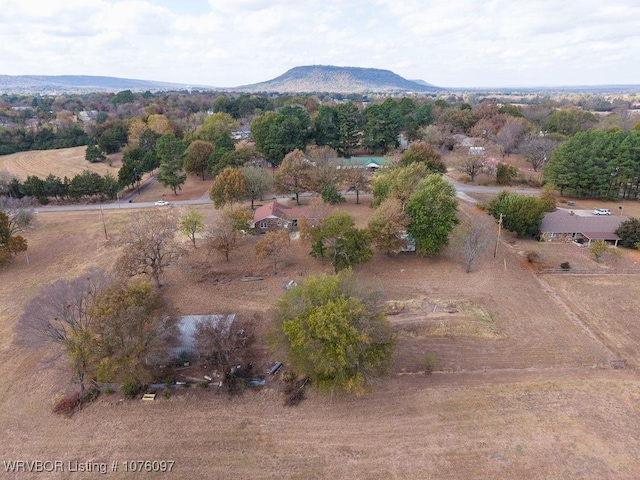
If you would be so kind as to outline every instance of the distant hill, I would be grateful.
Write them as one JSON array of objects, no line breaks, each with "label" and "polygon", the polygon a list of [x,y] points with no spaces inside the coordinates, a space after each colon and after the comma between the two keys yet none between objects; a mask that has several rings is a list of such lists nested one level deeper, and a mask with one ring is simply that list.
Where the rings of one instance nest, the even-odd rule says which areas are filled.
[{"label": "distant hill", "polygon": [[65,93],[110,92],[116,92],[124,90],[140,91],[153,90],[177,90],[189,88],[192,86],[173,83],[100,76],[68,75],[57,76],[35,75],[0,75],[0,93],[34,94]]},{"label": "distant hill", "polygon": [[282,75],[269,81],[237,87],[233,90],[249,92],[277,92],[300,93],[323,92],[346,93],[367,93],[418,92],[439,91],[443,89],[421,82],[410,81],[388,70],[369,68],[346,67],[314,65],[296,67],[291,69]]}]

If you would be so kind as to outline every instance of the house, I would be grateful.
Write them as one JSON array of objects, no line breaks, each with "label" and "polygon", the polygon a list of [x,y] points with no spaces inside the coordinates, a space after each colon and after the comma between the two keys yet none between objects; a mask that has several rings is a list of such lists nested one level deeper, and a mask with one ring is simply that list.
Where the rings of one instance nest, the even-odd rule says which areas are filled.
[{"label": "house", "polygon": [[546,214],[541,223],[540,230],[542,239],[548,241],[577,241],[581,243],[585,242],[589,245],[592,241],[603,240],[613,243],[616,247],[620,237],[614,233],[622,223],[629,218],[625,216],[604,216],[594,215],[590,212],[577,212],[561,209],[557,209],[556,211]]},{"label": "house", "polygon": [[296,230],[300,219],[305,218],[305,210],[300,208],[289,207],[274,200],[266,204],[259,207],[255,210],[253,220],[250,226],[258,233],[265,233],[268,231],[281,229]]},{"label": "house", "polygon": [[384,157],[351,157],[343,159],[345,165],[341,168],[359,168],[366,169],[370,171],[376,171],[384,165],[389,163],[389,160]]}]

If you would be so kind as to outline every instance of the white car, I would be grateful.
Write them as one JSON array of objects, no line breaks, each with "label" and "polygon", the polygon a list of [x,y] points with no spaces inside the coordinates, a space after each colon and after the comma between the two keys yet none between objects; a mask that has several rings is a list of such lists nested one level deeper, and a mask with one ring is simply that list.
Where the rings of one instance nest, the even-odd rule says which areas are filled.
[{"label": "white car", "polygon": [[155,202],[155,206],[168,206],[169,204],[169,202],[162,200],[160,200]]},{"label": "white car", "polygon": [[611,215],[611,211],[608,209],[601,208],[601,209],[594,210],[593,213],[595,215]]}]

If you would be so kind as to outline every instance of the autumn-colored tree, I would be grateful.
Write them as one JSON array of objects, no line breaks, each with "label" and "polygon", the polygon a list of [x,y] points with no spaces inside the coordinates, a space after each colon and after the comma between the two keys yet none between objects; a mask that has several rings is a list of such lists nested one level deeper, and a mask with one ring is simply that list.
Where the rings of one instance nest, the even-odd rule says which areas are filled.
[{"label": "autumn-colored tree", "polygon": [[206,118],[204,122],[198,129],[195,134],[199,139],[214,143],[224,134],[230,135],[232,131],[237,129],[239,126],[238,122],[230,115],[224,112],[216,112]]},{"label": "autumn-colored tree", "polygon": [[284,293],[276,307],[269,341],[279,354],[284,355],[297,376],[309,379],[314,387],[325,393],[343,393],[360,395],[366,392],[374,378],[388,375],[392,361],[394,338],[379,300],[380,293],[359,288],[359,282],[349,270],[336,275],[319,275],[308,277],[299,285]]},{"label": "autumn-colored tree", "polygon": [[206,245],[209,251],[210,252],[214,251],[224,256],[227,262],[229,261],[229,256],[232,251],[236,249],[241,238],[241,232],[237,229],[234,221],[227,217],[222,216],[207,230],[206,241]]},{"label": "autumn-colored tree", "polygon": [[122,253],[117,262],[117,267],[120,272],[130,277],[142,274],[147,275],[152,278],[158,288],[161,284],[160,280],[165,269],[184,253],[175,237],[178,230],[178,220],[170,210],[163,211],[159,210],[141,212],[132,215],[131,220],[125,227],[120,242],[123,247]]},{"label": "autumn-colored tree", "polygon": [[403,167],[417,162],[424,163],[431,172],[436,173],[442,173],[446,172],[446,165],[441,161],[441,156],[429,143],[422,141],[415,142],[412,142],[406,152],[401,156],[400,163]]},{"label": "autumn-colored tree", "polygon": [[299,193],[307,191],[311,172],[311,164],[302,151],[296,149],[286,155],[277,171],[276,178],[276,188],[278,193],[289,194],[295,194],[297,204],[299,205]]},{"label": "autumn-colored tree", "polygon": [[161,136],[175,133],[169,121],[165,115],[161,114],[152,114],[147,118],[147,122],[148,128],[155,132],[157,134]]},{"label": "autumn-colored tree", "polygon": [[384,201],[375,211],[369,220],[368,227],[373,239],[373,243],[378,250],[384,252],[389,255],[400,252],[403,247],[407,245],[403,237],[411,219],[403,212],[399,199],[389,198]]},{"label": "autumn-colored tree", "polygon": [[267,259],[271,261],[273,266],[273,274],[277,276],[277,267],[288,251],[290,243],[289,235],[286,230],[276,230],[268,232],[262,236],[255,246],[255,253],[257,258],[262,259]]},{"label": "autumn-colored tree", "polygon": [[203,182],[205,179],[205,175],[207,168],[209,158],[214,150],[213,144],[209,142],[201,140],[194,140],[186,150],[184,160],[184,170],[188,173],[202,176]]},{"label": "autumn-colored tree", "polygon": [[331,185],[336,186],[340,184],[343,170],[340,167],[345,163],[341,160],[337,159],[337,154],[334,150],[327,146],[309,148],[307,152],[307,156],[311,166],[308,177],[308,189],[313,192],[320,193],[326,188]]},{"label": "autumn-colored tree", "polygon": [[180,218],[180,228],[183,233],[191,240],[195,249],[196,245],[196,234],[204,231],[204,222],[203,224],[204,215],[196,210],[191,208]]},{"label": "autumn-colored tree", "polygon": [[209,192],[209,198],[214,201],[214,206],[218,209],[227,204],[233,205],[234,202],[242,200],[246,195],[245,181],[243,173],[239,168],[227,167],[217,176]]},{"label": "autumn-colored tree", "polygon": [[403,211],[406,206],[408,200],[422,179],[431,173],[429,169],[423,162],[414,162],[405,167],[385,168],[377,172],[373,179],[372,187],[374,198],[372,202],[374,206],[380,205],[386,198],[395,198],[400,201]]},{"label": "autumn-colored tree", "polygon": [[17,235],[12,232],[9,216],[5,212],[0,210],[0,265],[6,263],[13,255],[27,250],[27,242],[25,238],[20,235]]},{"label": "autumn-colored tree", "polygon": [[359,194],[362,192],[371,192],[371,175],[365,168],[352,167],[350,168],[345,168],[343,172],[343,180],[346,187],[347,191],[354,191],[356,194],[356,204],[359,204]]}]

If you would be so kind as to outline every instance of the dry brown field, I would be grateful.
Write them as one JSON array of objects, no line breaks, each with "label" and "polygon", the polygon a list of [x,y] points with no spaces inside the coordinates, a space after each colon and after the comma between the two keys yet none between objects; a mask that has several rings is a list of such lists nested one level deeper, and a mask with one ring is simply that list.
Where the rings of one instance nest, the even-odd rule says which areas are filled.
[{"label": "dry brown field", "polygon": [[110,166],[106,163],[89,163],[85,158],[86,147],[82,146],[63,149],[20,152],[8,155],[0,156],[0,171],[6,171],[23,180],[30,175],[35,175],[43,179],[50,173],[61,178],[65,176],[71,178],[87,169],[91,170],[103,175],[109,172],[116,177],[121,164],[121,153],[110,156],[112,165]]},{"label": "dry brown field", "polygon": [[[639,334],[634,322],[640,308],[638,276],[610,273],[639,259],[629,251],[615,264],[596,265],[578,246],[541,244],[505,235],[496,257],[485,255],[470,275],[452,254],[431,258],[376,255],[372,261],[356,269],[364,281],[381,290],[398,343],[391,377],[378,382],[371,392],[360,398],[322,397],[311,391],[300,407],[285,407],[275,378],[264,387],[231,399],[213,390],[189,389],[156,402],[121,401],[118,395],[103,395],[98,401],[69,419],[51,414],[53,402],[72,389],[63,360],[47,348],[26,348],[16,341],[15,328],[25,304],[54,279],[75,277],[91,266],[110,268],[118,250],[105,240],[98,211],[39,213],[37,229],[29,233],[29,265],[22,256],[0,271],[0,460],[55,460],[72,461],[108,462],[109,475],[73,473],[8,475],[0,463],[1,478],[132,478],[143,474],[125,473],[122,460],[176,460],[172,474],[145,474],[151,478],[255,479],[393,478],[634,479],[640,470],[640,385],[636,368],[640,359]],[[218,256],[209,256],[201,245],[167,272],[163,289],[183,314],[234,312],[243,315],[258,313],[266,317],[287,281],[332,269],[309,256],[307,244],[293,239],[289,256],[276,277],[270,265],[253,257],[254,238],[248,238],[228,263]],[[549,265],[569,260],[572,266],[602,270],[602,275],[536,275],[524,255],[535,249]],[[371,213],[367,198],[358,206],[350,196],[345,208],[362,227]],[[109,233],[115,236],[131,211],[108,210],[105,214]],[[428,351],[437,354],[441,370],[431,375],[423,374],[420,360]],[[210,222],[217,214],[210,205],[198,206]],[[240,282],[242,276],[263,276],[264,281]],[[266,353],[261,368],[274,359]],[[120,461],[118,472],[112,471],[112,461]],[[625,359],[627,368],[611,368]],[[479,214],[474,208],[462,206],[469,214]]]}]

